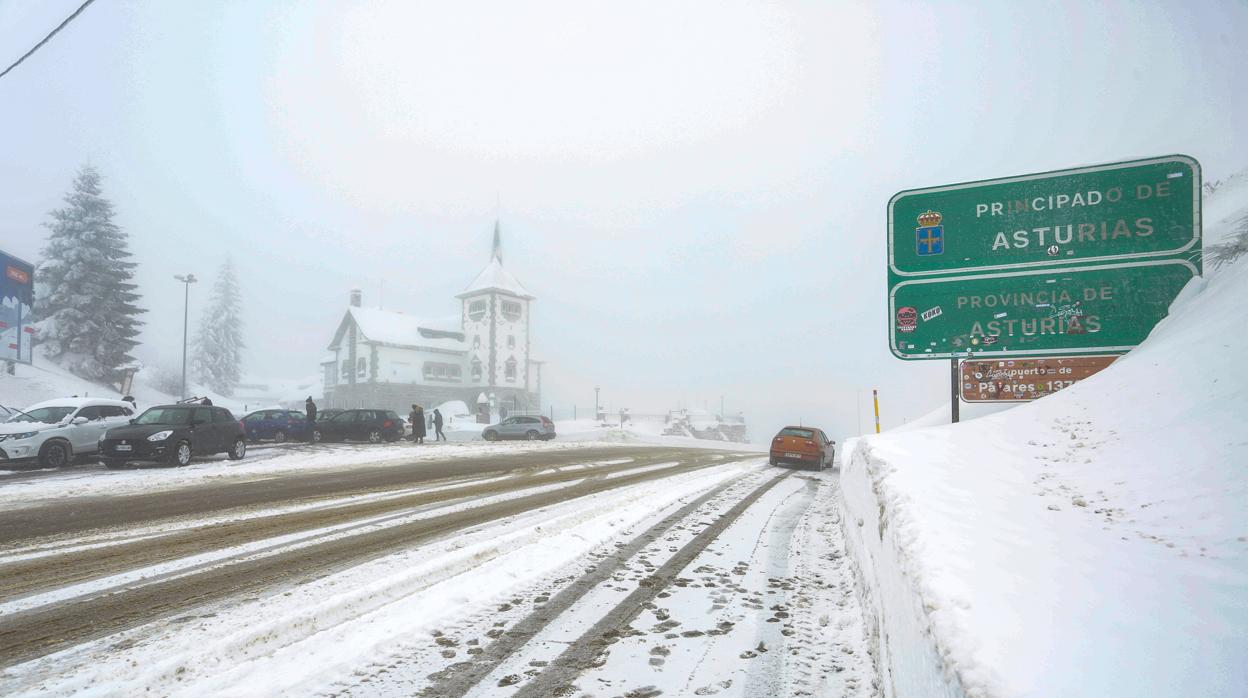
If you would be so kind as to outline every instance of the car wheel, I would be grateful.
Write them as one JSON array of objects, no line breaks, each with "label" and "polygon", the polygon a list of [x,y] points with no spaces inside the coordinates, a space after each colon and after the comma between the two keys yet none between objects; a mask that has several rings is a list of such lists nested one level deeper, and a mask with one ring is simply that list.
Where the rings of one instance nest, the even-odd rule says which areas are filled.
[{"label": "car wheel", "polygon": [[321,430],[313,430],[311,438],[311,443],[318,443],[322,442],[323,438]]},{"label": "car wheel", "polygon": [[483,436],[485,440],[490,441],[497,441],[499,437],[496,431],[486,431]]},{"label": "car wheel", "polygon": [[380,443],[382,440],[382,433],[378,430],[374,429],[369,431],[367,438],[368,442],[373,443]]},{"label": "car wheel", "polygon": [[274,434],[273,439],[275,443],[284,443],[287,439],[287,435],[285,431],[281,430],[277,430]]},{"label": "car wheel", "polygon": [[775,458],[769,458],[769,465],[774,466],[778,465],[777,464],[777,459]]},{"label": "car wheel", "polygon": [[246,454],[247,447],[245,439],[242,437],[237,437],[235,440],[231,449],[228,453],[228,458],[231,460],[241,460]]},{"label": "car wheel", "polygon": [[189,464],[192,455],[192,451],[190,443],[186,441],[180,441],[173,450],[170,457],[171,464],[181,467]]},{"label": "car wheel", "polygon": [[54,440],[46,443],[39,452],[39,462],[42,467],[49,468],[58,468],[63,467],[69,463],[72,457],[72,453],[68,444],[62,441]]},{"label": "car wheel", "polygon": [[527,440],[532,441],[538,440],[540,435],[537,431],[529,430],[526,435]]}]

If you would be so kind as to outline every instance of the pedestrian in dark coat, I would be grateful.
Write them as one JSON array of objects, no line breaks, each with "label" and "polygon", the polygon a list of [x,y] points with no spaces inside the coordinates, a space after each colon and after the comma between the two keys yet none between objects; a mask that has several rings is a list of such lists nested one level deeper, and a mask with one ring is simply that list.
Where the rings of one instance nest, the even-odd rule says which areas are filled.
[{"label": "pedestrian in dark coat", "polygon": [[446,437],[443,431],[443,417],[438,409],[433,410],[433,422],[435,430],[435,440],[446,441]]},{"label": "pedestrian in dark coat", "polygon": [[209,397],[204,397],[199,404],[207,406],[211,406],[214,404],[213,403]]},{"label": "pedestrian in dark coat", "polygon": [[318,409],[311,396],[308,396],[305,402],[305,410],[307,422],[306,431],[306,435],[309,442],[315,441],[315,425]]},{"label": "pedestrian in dark coat", "polygon": [[413,443],[418,442],[418,436],[419,430],[418,426],[421,422],[421,416],[417,405],[413,404],[409,415],[409,421],[412,431],[410,438]]},{"label": "pedestrian in dark coat", "polygon": [[417,443],[423,444],[427,431],[424,412],[423,408],[418,405],[415,407],[416,413],[413,422],[413,436]]}]

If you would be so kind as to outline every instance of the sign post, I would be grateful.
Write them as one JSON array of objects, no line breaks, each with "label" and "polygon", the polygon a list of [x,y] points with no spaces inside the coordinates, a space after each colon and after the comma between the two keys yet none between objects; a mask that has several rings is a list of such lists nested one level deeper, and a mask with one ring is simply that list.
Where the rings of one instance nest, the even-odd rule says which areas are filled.
[{"label": "sign post", "polygon": [[982,358],[1124,353],[1142,342],[1186,283],[1201,272],[1200,166],[1192,157],[1170,156],[899,192],[888,204],[888,313],[891,352],[903,360],[952,359],[969,349]]},{"label": "sign post", "polygon": [[960,415],[959,390],[960,385],[959,362],[957,358],[951,358],[951,423],[958,423]]},{"label": "sign post", "polygon": [[878,399],[878,390],[873,388],[874,415],[875,423],[875,433],[878,434],[880,433],[879,404]]}]

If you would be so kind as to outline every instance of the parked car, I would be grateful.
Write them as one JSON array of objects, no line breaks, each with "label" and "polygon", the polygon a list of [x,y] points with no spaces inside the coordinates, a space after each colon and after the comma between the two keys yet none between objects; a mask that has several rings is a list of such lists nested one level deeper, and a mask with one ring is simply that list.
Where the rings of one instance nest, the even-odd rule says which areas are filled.
[{"label": "parked car", "polygon": [[157,461],[179,466],[186,466],[193,457],[210,455],[225,452],[232,461],[242,459],[246,453],[246,435],[243,425],[224,407],[176,404],[151,407],[127,425],[109,429],[99,443],[100,461],[110,468],[118,468],[135,461]]},{"label": "parked car", "polygon": [[290,439],[305,440],[307,436],[307,417],[301,412],[293,410],[271,409],[254,411],[242,419],[247,438],[252,441],[271,440],[277,443],[282,443]]},{"label": "parked car", "polygon": [[488,426],[483,430],[482,435],[485,440],[492,441],[503,439],[551,440],[556,437],[555,425],[550,419],[544,416],[512,416],[497,424]]},{"label": "parked car", "polygon": [[330,419],[347,410],[343,409],[331,408],[318,411],[317,422]]},{"label": "parked car", "polygon": [[772,442],[769,455],[771,465],[789,463],[812,466],[819,471],[834,464],[834,450],[835,442],[829,439],[823,431],[817,428],[797,426],[790,426],[781,429]]},{"label": "parked car", "polygon": [[18,411],[0,425],[0,462],[37,460],[42,467],[53,468],[66,466],[76,457],[89,456],[97,451],[100,438],[108,428],[126,424],[135,412],[130,404],[120,400],[97,398],[65,398],[42,402]]},{"label": "parked car", "polygon": [[325,420],[318,418],[315,424],[314,441],[336,441],[355,440],[376,443],[383,441],[391,442],[396,441],[403,436],[403,423],[396,412],[390,410],[368,409],[353,409],[343,411]]}]

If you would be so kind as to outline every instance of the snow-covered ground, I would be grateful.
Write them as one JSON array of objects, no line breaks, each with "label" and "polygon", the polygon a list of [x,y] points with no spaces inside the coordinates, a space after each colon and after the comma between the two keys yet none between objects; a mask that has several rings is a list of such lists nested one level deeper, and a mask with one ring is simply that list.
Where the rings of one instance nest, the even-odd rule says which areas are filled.
[{"label": "snow-covered ground", "polygon": [[[539,620],[543,626],[474,682],[473,695],[506,695],[520,691],[578,637],[639,594],[653,593],[655,602],[638,606],[631,628],[589,671],[569,678],[590,692],[684,695],[874,695],[876,679],[837,524],[836,479],[832,473],[788,473],[752,458],[633,484],[507,517],[266,595],[216,602],[0,671],[0,690],[7,695],[305,695],[315,693],[403,696],[434,687],[493,642]],[[252,555],[280,555],[288,547],[353,532],[326,529],[213,553],[221,562],[188,557],[142,571],[92,580],[73,593],[104,593],[121,585],[128,591],[151,580]],[[589,585],[576,602],[560,608],[561,594],[600,567],[608,582]],[[487,500],[451,500],[404,517],[444,516],[449,510],[487,506]],[[60,601],[66,592],[23,597],[0,608],[0,614]],[[357,523],[359,531],[403,524],[405,517]],[[524,487],[498,496],[515,497],[531,493]],[[713,523],[725,515],[731,524],[716,531]],[[632,544],[644,530],[659,532]],[[134,535],[161,535],[162,531],[136,531]]]},{"label": "snow-covered ground", "polygon": [[[1058,696],[1243,695],[1248,682],[1248,381],[1237,351],[1248,339],[1248,258],[1192,281],[1145,343],[1103,372],[1053,396],[969,422],[862,438],[847,445],[842,462],[846,537],[859,574],[887,695]],[[1248,187],[1229,187],[1212,198],[1206,214],[1211,244],[1248,210]]]},{"label": "snow-covered ground", "polygon": [[111,496],[154,492],[204,484],[218,484],[233,481],[260,481],[268,477],[339,470],[353,466],[399,466],[414,463],[526,453],[564,451],[609,444],[586,440],[548,442],[457,442],[419,445],[402,442],[391,444],[337,444],[310,446],[299,444],[253,451],[243,461],[230,461],[224,456],[195,460],[189,466],[178,468],[160,466],[113,471],[96,468],[65,468],[50,477],[51,471],[37,472],[42,477],[24,477],[22,472],[10,472],[12,479],[0,479],[0,509],[36,506],[43,502],[81,496]]}]

